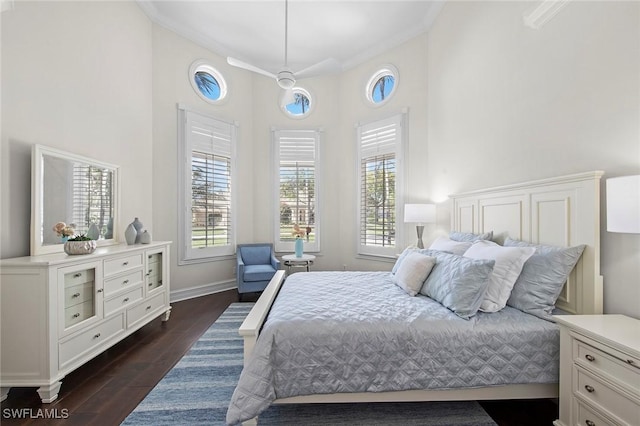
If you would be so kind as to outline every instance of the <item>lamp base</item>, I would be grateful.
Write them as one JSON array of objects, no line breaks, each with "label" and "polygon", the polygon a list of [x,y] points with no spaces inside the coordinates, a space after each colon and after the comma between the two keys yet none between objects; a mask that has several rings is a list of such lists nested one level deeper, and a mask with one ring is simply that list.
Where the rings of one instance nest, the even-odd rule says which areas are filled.
[{"label": "lamp base", "polygon": [[418,241],[417,242],[417,247],[423,250],[424,246],[422,239],[424,228],[424,226],[422,225],[417,225],[416,228]]}]

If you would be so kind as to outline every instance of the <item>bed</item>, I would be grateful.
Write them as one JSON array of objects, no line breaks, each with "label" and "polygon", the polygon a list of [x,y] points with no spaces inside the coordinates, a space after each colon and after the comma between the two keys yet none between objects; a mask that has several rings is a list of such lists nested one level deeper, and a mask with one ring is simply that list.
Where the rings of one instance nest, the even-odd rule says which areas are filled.
[{"label": "bed", "polygon": [[[391,272],[315,272],[291,275],[285,282],[283,271],[278,271],[240,328],[244,341],[245,366],[228,411],[227,423],[255,423],[257,415],[271,403],[383,402],[539,398],[552,398],[558,396],[559,331],[554,323],[509,306],[492,313],[478,312],[466,317],[446,303],[421,294],[411,295],[395,283]],[[599,269],[599,196],[601,172],[596,171],[481,190],[451,196],[451,230],[477,234],[492,231],[492,240],[502,244],[510,240],[561,247],[584,246],[555,305],[566,313],[585,314],[602,312],[602,280]],[[422,254],[436,256],[431,251]]]}]

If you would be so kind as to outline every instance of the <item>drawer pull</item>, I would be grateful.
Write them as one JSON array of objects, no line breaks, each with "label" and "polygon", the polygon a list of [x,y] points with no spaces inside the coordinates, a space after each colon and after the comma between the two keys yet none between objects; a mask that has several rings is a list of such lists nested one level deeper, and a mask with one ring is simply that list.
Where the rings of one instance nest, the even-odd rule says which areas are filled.
[{"label": "drawer pull", "polygon": [[627,358],[626,363],[630,365],[634,365],[634,363],[635,365],[634,360],[630,359],[628,359]]},{"label": "drawer pull", "polygon": [[585,422],[587,426],[596,426],[595,422],[592,421],[587,419]]},{"label": "drawer pull", "polygon": [[97,289],[97,293],[102,293],[103,291],[103,289]]},{"label": "drawer pull", "polygon": [[75,273],[73,276],[73,278],[78,278],[82,276],[82,273]]},{"label": "drawer pull", "polygon": [[152,282],[151,282],[147,285],[150,287],[151,287],[155,284]]},{"label": "drawer pull", "polygon": [[147,306],[146,309],[146,310],[150,310],[151,308],[151,306]]},{"label": "drawer pull", "polygon": [[80,293],[76,293],[72,295],[72,298],[75,298],[80,297]]},{"label": "drawer pull", "polygon": [[80,317],[80,313],[75,313],[72,317],[72,318],[76,318]]},{"label": "drawer pull", "polygon": [[128,280],[124,280],[122,284],[123,285],[125,285],[129,283],[129,280],[127,279]]},{"label": "drawer pull", "polygon": [[591,362],[595,361],[595,357],[590,354],[586,354],[585,357],[589,362]]},{"label": "drawer pull", "polygon": [[102,334],[98,333],[93,336],[94,339],[98,339],[101,335]]},{"label": "drawer pull", "polygon": [[126,262],[122,262],[124,263],[121,265],[126,266],[130,263],[128,261],[124,261]]},{"label": "drawer pull", "polygon": [[590,393],[591,393],[595,392],[595,390],[592,386],[588,385],[585,385],[585,390]]},{"label": "drawer pull", "polygon": [[123,303],[125,303],[129,301],[129,300],[128,296],[127,298],[123,299]]}]

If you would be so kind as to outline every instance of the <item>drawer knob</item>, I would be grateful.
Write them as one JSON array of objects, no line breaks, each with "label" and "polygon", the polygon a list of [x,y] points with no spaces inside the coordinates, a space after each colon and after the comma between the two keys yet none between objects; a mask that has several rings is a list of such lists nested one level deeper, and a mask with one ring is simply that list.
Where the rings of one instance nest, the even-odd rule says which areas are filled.
[{"label": "drawer knob", "polygon": [[97,289],[97,293],[102,293],[103,291],[103,289]]},{"label": "drawer knob", "polygon": [[595,422],[592,421],[587,419],[585,422],[587,426],[596,426]]},{"label": "drawer knob", "polygon": [[100,337],[101,335],[102,334],[98,333],[94,335],[93,338],[96,339]]},{"label": "drawer knob", "polygon": [[585,385],[585,390],[590,393],[591,393],[595,392],[595,390],[592,386],[588,385]]},{"label": "drawer knob", "polygon": [[72,298],[76,298],[80,296],[80,293],[76,293],[72,295]]},{"label": "drawer knob", "polygon": [[128,297],[123,299],[123,303],[125,303],[129,301],[129,298]]},{"label": "drawer knob", "polygon": [[78,278],[82,276],[82,273],[77,273],[73,275],[74,278]]},{"label": "drawer knob", "polygon": [[129,280],[127,279],[128,280],[124,280],[122,284],[123,285],[125,285],[129,283]]},{"label": "drawer knob", "polygon": [[124,263],[121,265],[126,266],[130,263],[128,261],[124,261],[126,262],[122,262]]},{"label": "drawer knob", "polygon": [[150,287],[151,287],[155,284],[152,282],[151,282],[147,285]]},{"label": "drawer knob", "polygon": [[585,357],[589,362],[591,362],[595,361],[595,357],[589,354],[586,354]]},{"label": "drawer knob", "polygon": [[635,365],[634,360],[630,359],[628,359],[627,358],[626,363],[630,365],[634,365],[634,363]]},{"label": "drawer knob", "polygon": [[147,306],[146,309],[146,310],[150,310],[151,308],[151,306]]},{"label": "drawer knob", "polygon": [[72,318],[76,318],[80,317],[80,314],[79,313],[75,313],[72,317]]}]

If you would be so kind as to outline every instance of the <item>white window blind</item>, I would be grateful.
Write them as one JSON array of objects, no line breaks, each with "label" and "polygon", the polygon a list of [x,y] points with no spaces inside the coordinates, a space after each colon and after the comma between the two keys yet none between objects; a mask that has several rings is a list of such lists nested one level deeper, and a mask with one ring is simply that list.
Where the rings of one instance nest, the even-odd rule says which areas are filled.
[{"label": "white window blind", "polygon": [[95,223],[101,232],[106,231],[107,223],[111,215],[113,206],[112,191],[113,182],[112,178],[113,174],[110,170],[81,163],[74,163],[72,169],[72,183],[73,187],[72,212],[72,222],[75,226],[76,234],[87,234],[90,223]]},{"label": "white window blind", "polygon": [[369,255],[394,255],[397,238],[397,217],[400,205],[400,183],[401,177],[400,170],[402,147],[403,115],[398,115],[390,118],[358,126],[359,168],[359,186],[358,227],[359,231],[358,238],[359,253]]},{"label": "white window blind", "polygon": [[276,177],[277,221],[276,225],[275,246],[276,251],[293,251],[295,239],[297,235],[304,239],[304,251],[319,251],[319,226],[317,214],[318,186],[317,167],[320,132],[313,130],[275,130],[273,134],[275,158],[275,168],[278,172]]},{"label": "white window blind", "polygon": [[182,190],[184,203],[180,219],[183,232],[180,236],[181,260],[188,261],[233,254],[235,245],[235,233],[233,209],[233,183],[234,159],[235,125],[187,110],[181,110],[181,121],[184,127],[181,161]]}]

